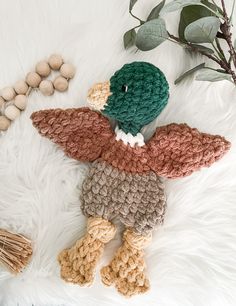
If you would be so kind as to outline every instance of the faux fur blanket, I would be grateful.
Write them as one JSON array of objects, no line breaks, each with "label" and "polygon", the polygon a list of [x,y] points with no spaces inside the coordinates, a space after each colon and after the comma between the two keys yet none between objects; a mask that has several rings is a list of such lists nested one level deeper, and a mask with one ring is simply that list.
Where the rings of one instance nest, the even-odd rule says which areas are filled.
[{"label": "faux fur blanket", "polygon": [[[190,56],[175,44],[166,41],[159,48],[149,52],[124,51],[122,40],[123,33],[137,23],[128,14],[129,1],[105,0],[101,1],[91,0],[84,1],[80,0],[1,0],[0,5],[0,36],[1,48],[0,65],[1,69],[0,82],[1,88],[13,84],[33,68],[37,61],[46,58],[53,53],[61,53],[65,60],[74,64],[78,70],[75,77],[70,83],[67,93],[56,93],[51,97],[45,97],[36,92],[31,95],[26,110],[7,132],[0,135],[0,227],[21,232],[33,240],[34,254],[28,268],[15,277],[1,267],[0,273],[0,306],[7,306],[75,306],[115,305],[182,306],[232,306],[236,304],[236,151],[235,147],[236,135],[236,88],[229,82],[210,83],[188,80],[175,87],[174,80],[183,72],[206,59]],[[151,289],[146,295],[134,297],[128,301],[117,293],[114,288],[104,288],[98,275],[92,287],[84,288],[68,284],[60,279],[57,255],[63,248],[71,246],[83,233],[85,222],[80,210],[79,196],[82,182],[88,170],[87,166],[66,157],[60,149],[46,139],[41,137],[33,127],[29,117],[32,112],[40,109],[78,107],[86,105],[87,90],[97,81],[104,81],[125,63],[136,60],[150,61],[161,69],[166,75],[171,87],[169,104],[155,122],[145,128],[145,136],[149,137],[156,127],[174,122],[185,122],[203,132],[222,135],[232,142],[232,149],[223,159],[208,169],[204,169],[186,178],[175,180],[165,180],[168,207],[164,225],[155,231],[152,244],[147,249],[146,258],[151,285]],[[156,0],[139,0],[134,11],[145,18],[150,10],[157,4]],[[100,268],[109,262],[120,241],[114,240],[108,244],[99,266]],[[173,33],[176,28],[178,15],[172,13],[167,16],[167,26]],[[233,0],[228,0],[227,5],[231,7]]]}]

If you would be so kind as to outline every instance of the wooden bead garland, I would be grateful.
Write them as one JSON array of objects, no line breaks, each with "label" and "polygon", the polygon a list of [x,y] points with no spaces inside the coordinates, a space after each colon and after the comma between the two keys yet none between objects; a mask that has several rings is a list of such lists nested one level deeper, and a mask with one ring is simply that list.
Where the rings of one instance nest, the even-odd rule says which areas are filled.
[{"label": "wooden bead garland", "polygon": [[39,88],[42,94],[47,95],[45,96],[49,96],[53,94],[54,93],[54,89],[53,84],[50,80],[44,80],[40,83]]},{"label": "wooden bead garland", "polygon": [[56,90],[60,91],[61,92],[65,91],[66,89],[67,91],[68,86],[68,82],[64,77],[60,76],[58,76],[54,81],[54,83],[53,83]]},{"label": "wooden bead garland", "polygon": [[21,110],[24,110],[26,108],[27,100],[26,96],[24,95],[18,95],[15,97],[14,104],[15,106]]},{"label": "wooden bead garland", "polygon": [[14,86],[14,89],[17,94],[23,94],[23,95],[27,93],[28,89],[29,88],[27,84],[24,80],[22,80],[18,81]]},{"label": "wooden bead garland", "polygon": [[10,105],[6,107],[5,111],[5,115],[8,119],[13,120],[15,120],[20,114],[20,110],[14,105]]},{"label": "wooden bead garland", "polygon": [[4,108],[5,101],[0,95],[0,110],[1,110],[3,106]]},{"label": "wooden bead garland", "polygon": [[[9,127],[12,121],[15,120],[26,107],[27,105],[27,97],[30,93],[32,89],[39,89],[42,94],[46,96],[49,96],[53,94],[55,90],[62,92],[67,91],[69,84],[69,79],[73,78],[75,74],[75,68],[72,64],[64,63],[62,56],[58,54],[52,54],[47,61],[44,60],[37,63],[35,67],[35,71],[32,71],[27,74],[25,80],[21,80],[17,81],[13,87],[6,87],[1,91],[0,100],[0,131],[6,131]],[[49,76],[52,70],[59,71],[60,75],[56,77],[53,81],[44,79]]]},{"label": "wooden bead garland", "polygon": [[29,86],[33,88],[34,88],[38,87],[41,81],[41,78],[39,74],[35,72],[29,72],[26,77],[26,81]]},{"label": "wooden bead garland", "polygon": [[6,101],[10,101],[14,98],[16,94],[13,87],[5,87],[2,91],[2,98],[6,100]]},{"label": "wooden bead garland", "polygon": [[63,64],[60,69],[60,71],[61,75],[67,79],[70,79],[74,77],[75,73],[75,69],[73,65],[69,64]]},{"label": "wooden bead garland", "polygon": [[0,131],[6,131],[10,125],[11,121],[6,117],[4,116],[0,116]]},{"label": "wooden bead garland", "polygon": [[52,54],[54,55],[51,55],[49,59],[49,63],[50,67],[54,70],[59,70],[62,64],[63,64],[63,60],[61,56],[57,54]]},{"label": "wooden bead garland", "polygon": [[46,61],[43,61],[39,62],[36,66],[36,71],[39,75],[43,77],[47,77],[51,72],[51,70],[49,65]]}]

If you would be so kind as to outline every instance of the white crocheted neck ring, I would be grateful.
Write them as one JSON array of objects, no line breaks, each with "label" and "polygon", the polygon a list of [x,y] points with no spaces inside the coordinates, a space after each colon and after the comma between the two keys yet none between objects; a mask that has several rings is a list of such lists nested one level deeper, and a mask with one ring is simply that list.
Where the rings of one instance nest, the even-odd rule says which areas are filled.
[{"label": "white crocheted neck ring", "polygon": [[140,147],[145,145],[143,134],[139,133],[135,136],[134,137],[131,133],[127,133],[127,134],[122,130],[118,128],[118,125],[115,130],[116,135],[116,139],[117,141],[122,140],[125,145],[130,145],[131,147],[138,146]]}]

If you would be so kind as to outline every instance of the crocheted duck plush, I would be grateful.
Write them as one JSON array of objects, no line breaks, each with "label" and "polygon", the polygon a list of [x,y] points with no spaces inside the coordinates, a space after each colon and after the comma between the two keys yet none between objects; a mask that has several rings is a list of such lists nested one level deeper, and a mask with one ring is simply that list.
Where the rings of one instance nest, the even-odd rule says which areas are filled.
[{"label": "crocheted duck plush", "polygon": [[[66,281],[82,285],[88,285],[92,283],[97,263],[102,254],[105,245],[115,236],[116,229],[111,220],[118,218],[125,227],[123,235],[123,243],[117,251],[109,265],[102,268],[101,273],[102,282],[107,286],[114,285],[121,294],[128,296],[146,292],[150,285],[145,273],[144,249],[150,242],[153,229],[163,223],[166,206],[164,187],[160,177],[171,178],[178,178],[186,176],[203,167],[208,167],[223,156],[230,149],[230,143],[222,137],[202,133],[186,124],[171,124],[157,128],[151,139],[145,143],[141,130],[143,126],[149,123],[158,116],[167,104],[169,93],[168,84],[164,75],[159,69],[150,63],[142,62],[135,62],[125,65],[111,77],[110,81],[96,84],[89,90],[88,100],[94,110],[85,107],[76,109],[56,109],[39,111],[32,114],[33,125],[39,130],[40,134],[48,138],[61,147],[68,156],[77,160],[92,163],[88,175],[83,184],[81,199],[81,210],[88,218],[86,234],[69,249],[63,250],[58,257],[61,268],[61,277]],[[117,122],[117,129],[113,130],[108,118],[114,118]]]}]

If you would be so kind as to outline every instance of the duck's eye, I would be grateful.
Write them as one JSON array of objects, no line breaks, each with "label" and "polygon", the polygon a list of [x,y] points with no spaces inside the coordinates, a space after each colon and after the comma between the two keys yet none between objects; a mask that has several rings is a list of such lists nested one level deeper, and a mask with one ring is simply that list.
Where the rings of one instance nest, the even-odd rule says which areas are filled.
[{"label": "duck's eye", "polygon": [[122,85],[122,91],[127,92],[128,90],[128,85]]}]

